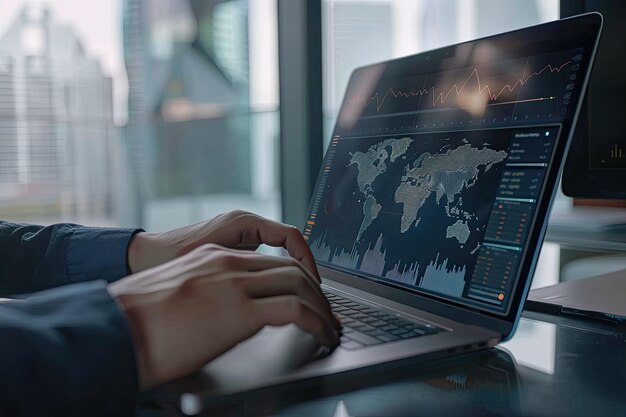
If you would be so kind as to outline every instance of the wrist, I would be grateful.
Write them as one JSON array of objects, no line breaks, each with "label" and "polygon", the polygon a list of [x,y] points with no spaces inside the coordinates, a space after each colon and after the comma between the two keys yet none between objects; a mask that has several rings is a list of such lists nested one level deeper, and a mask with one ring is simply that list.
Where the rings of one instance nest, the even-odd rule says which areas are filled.
[{"label": "wrist", "polygon": [[154,266],[159,264],[154,262],[159,256],[157,243],[152,233],[141,232],[134,235],[129,243],[127,254],[127,263],[130,274],[134,274],[142,271]]},{"label": "wrist", "polygon": [[142,232],[134,235],[129,244],[127,251],[127,261],[130,274],[134,274],[170,261],[179,256],[175,245],[168,240],[164,234]]},{"label": "wrist", "polygon": [[127,267],[129,275],[139,272],[141,269],[141,257],[140,255],[142,251],[143,243],[145,236],[146,232],[138,232],[133,235],[130,240],[128,245],[127,252]]}]

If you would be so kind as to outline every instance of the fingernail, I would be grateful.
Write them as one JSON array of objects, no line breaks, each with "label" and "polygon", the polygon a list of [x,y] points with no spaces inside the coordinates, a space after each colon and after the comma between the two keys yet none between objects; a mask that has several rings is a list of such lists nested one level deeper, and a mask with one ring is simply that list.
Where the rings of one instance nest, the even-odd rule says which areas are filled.
[{"label": "fingernail", "polygon": [[315,358],[320,358],[326,356],[331,352],[331,348],[323,345],[319,347],[315,355]]}]

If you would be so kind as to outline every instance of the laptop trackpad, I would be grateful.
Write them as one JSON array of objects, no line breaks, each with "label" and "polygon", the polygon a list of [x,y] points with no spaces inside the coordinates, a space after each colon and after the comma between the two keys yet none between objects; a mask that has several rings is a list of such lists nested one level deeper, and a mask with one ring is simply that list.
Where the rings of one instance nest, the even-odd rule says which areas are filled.
[{"label": "laptop trackpad", "polygon": [[210,363],[203,368],[204,377],[216,388],[237,391],[251,387],[262,386],[275,377],[285,374],[302,366],[323,354],[325,350],[310,334],[304,332],[294,325],[278,327],[267,327],[250,339],[241,343],[231,350]]}]

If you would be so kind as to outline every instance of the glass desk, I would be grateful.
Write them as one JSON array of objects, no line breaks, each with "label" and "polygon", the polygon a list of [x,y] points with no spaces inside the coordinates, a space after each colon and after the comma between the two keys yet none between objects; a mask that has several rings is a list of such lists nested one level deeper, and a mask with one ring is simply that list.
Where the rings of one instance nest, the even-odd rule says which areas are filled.
[{"label": "glass desk", "polygon": [[[365,370],[344,376],[329,377],[303,386],[268,389],[236,397],[210,407],[203,415],[212,416],[356,417],[421,416],[626,416],[626,327],[605,323],[578,320],[526,312],[513,339],[493,349],[424,364],[406,362],[400,365],[390,365],[374,370]],[[161,395],[158,415],[178,415],[174,399],[164,400],[168,395]],[[152,411],[144,415],[157,415],[152,402]]]}]

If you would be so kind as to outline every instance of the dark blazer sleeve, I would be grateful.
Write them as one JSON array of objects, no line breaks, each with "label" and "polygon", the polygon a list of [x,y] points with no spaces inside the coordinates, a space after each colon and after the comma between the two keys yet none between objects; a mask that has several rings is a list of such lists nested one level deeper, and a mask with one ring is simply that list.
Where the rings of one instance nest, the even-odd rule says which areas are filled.
[{"label": "dark blazer sleeve", "polygon": [[25,300],[0,302],[0,416],[64,416],[73,415],[96,416],[133,416],[138,386],[134,350],[127,321],[117,304],[109,295],[104,281],[95,281],[61,287],[38,293]]},{"label": "dark blazer sleeve", "polygon": [[8,296],[37,291],[67,284],[101,279],[111,283],[127,275],[126,251],[131,238],[139,229],[90,228],[73,224],[58,224],[45,227],[41,226],[9,223],[0,221],[0,296]]},{"label": "dark blazer sleeve", "polygon": [[127,273],[126,252],[131,236],[138,230],[89,228],[71,224],[60,224],[46,227],[0,222],[0,297],[40,291],[25,298],[0,303],[0,415],[64,416],[69,415],[132,415],[138,387],[134,349],[127,321],[116,302],[109,294],[106,287],[107,283],[124,277]]}]

